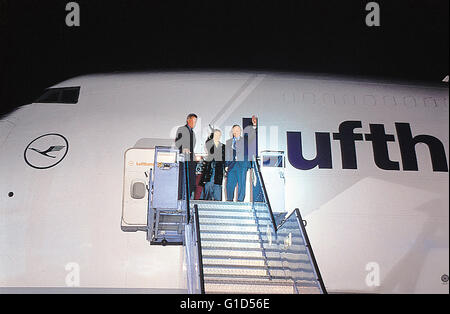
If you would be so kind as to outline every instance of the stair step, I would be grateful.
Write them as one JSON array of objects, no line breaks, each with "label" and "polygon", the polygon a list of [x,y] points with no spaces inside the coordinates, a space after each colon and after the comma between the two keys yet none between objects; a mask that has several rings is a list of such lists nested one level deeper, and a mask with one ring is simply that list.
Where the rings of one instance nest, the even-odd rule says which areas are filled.
[{"label": "stair step", "polygon": [[293,285],[255,285],[251,283],[239,283],[227,284],[219,282],[209,282],[205,284],[205,292],[209,294],[291,294],[294,292]]},{"label": "stair step", "polygon": [[[217,265],[234,266],[238,266],[242,265],[247,266],[262,266],[260,267],[266,266],[265,261],[263,257],[255,258],[247,258],[243,257],[239,258],[218,258],[214,256],[208,256],[210,255],[206,256],[203,256],[203,264],[210,265]],[[280,263],[280,267],[281,265],[281,260]]]},{"label": "stair step", "polygon": [[210,274],[211,275],[224,275],[228,276],[239,275],[264,276],[267,276],[268,274],[267,270],[262,268],[242,267],[234,267],[236,268],[228,267],[216,267],[209,265],[203,265],[203,271],[204,275]]},{"label": "stair step", "polygon": [[262,275],[254,275],[246,273],[247,274],[215,274],[205,273],[204,276],[205,282],[213,280],[220,281],[225,283],[232,282],[237,280],[250,283],[259,284],[265,284],[266,282],[275,283],[282,283],[280,284],[292,283],[291,279],[284,276],[270,276],[266,274]]},{"label": "stair step", "polygon": [[[224,235],[225,234],[207,235],[201,234],[201,238],[202,242],[208,243],[215,242],[220,243],[221,246],[225,243],[235,244],[236,243],[247,243],[252,246],[255,244],[258,244],[260,248],[262,244],[265,249],[269,249],[273,248],[278,250],[275,242],[270,243],[266,236],[260,238],[258,237],[252,237],[242,236],[238,238],[236,237],[232,237]],[[305,247],[301,244],[293,243],[290,247],[285,250],[285,252],[300,253],[306,253]]]},{"label": "stair step", "polygon": [[[253,221],[249,219],[248,220],[236,219],[232,220],[218,219],[208,218],[210,219],[204,219],[200,218],[199,223],[200,221],[200,225],[201,231],[203,231],[203,227],[204,225],[209,226],[227,226],[248,227],[254,227],[256,232],[258,227],[262,232],[265,232],[267,227],[268,219],[266,223],[261,224],[257,224]],[[247,230],[241,230],[244,231],[249,231]],[[218,230],[220,229],[215,229]]]},{"label": "stair step", "polygon": [[199,203],[194,203],[193,204],[191,200],[191,208],[194,208],[194,205],[197,204],[197,209],[198,207],[199,212],[210,210],[225,211],[235,211],[252,212],[255,210],[262,213],[264,212],[268,212],[268,206],[262,203],[256,203],[253,207],[252,203],[248,203],[226,202],[217,202]]},{"label": "stair step", "polygon": [[240,249],[247,250],[251,249],[260,251],[261,249],[260,244],[257,242],[238,242],[220,241],[212,240],[204,239],[206,240],[202,240],[202,248],[210,248],[212,247],[217,248],[234,250],[235,249]]},{"label": "stair step", "polygon": [[257,226],[253,224],[232,224],[210,223],[202,223],[200,226],[201,233],[205,232],[206,231],[225,231],[223,232],[231,231],[236,232],[240,231],[247,232],[257,232]]},{"label": "stair step", "polygon": [[[269,234],[267,232],[267,228],[259,226],[259,230],[262,232],[254,231],[230,230],[223,230],[220,228],[221,224],[210,223],[205,231],[201,225],[201,236],[206,235],[210,238],[216,235],[219,238],[224,238],[223,235],[227,235],[229,239],[238,238],[242,238],[250,236],[256,236],[258,240],[261,239],[266,242],[269,238]],[[294,238],[291,243],[291,247],[297,248],[297,246],[303,246],[304,242],[299,238]],[[276,237],[271,231],[270,236],[273,244],[276,244]],[[249,226],[252,224],[245,224],[245,226]],[[283,239],[283,237],[278,236],[279,239]],[[212,228],[213,225],[217,228]]]},{"label": "stair step", "polygon": [[[280,253],[279,249],[275,246],[271,245],[268,243],[263,241],[262,244],[259,240],[239,239],[227,239],[205,238],[202,237],[202,247],[207,248],[217,248],[228,249],[226,248],[233,249],[239,248],[246,249],[263,250],[269,253],[273,252],[274,253]],[[293,253],[298,254],[306,255],[301,259],[307,258],[306,253],[308,252],[304,251],[297,250]],[[285,255],[283,256],[289,258],[292,260],[289,255]]]},{"label": "stair step", "polygon": [[195,205],[197,205],[199,209],[202,208],[214,207],[217,208],[251,208],[252,206],[252,202],[239,202],[219,201],[211,201],[197,200],[193,200],[189,202],[192,208]]},{"label": "stair step", "polygon": [[231,216],[227,217],[223,217],[223,216],[219,217],[209,216],[200,216],[199,219],[200,225],[204,224],[205,223],[226,224],[231,224],[231,225],[239,223],[244,223],[256,226],[255,220],[253,218],[247,217],[249,218]]},{"label": "stair step", "polygon": [[223,240],[238,239],[247,240],[258,241],[260,237],[256,234],[239,234],[241,235],[235,234],[220,233],[210,232],[205,232],[201,234],[201,239],[212,239]]},{"label": "stair step", "polygon": [[264,219],[259,219],[259,223],[255,223],[255,219],[251,218],[235,217],[199,217],[200,226],[201,228],[205,225],[223,225],[248,226],[259,227],[261,231],[266,231],[268,223],[270,226],[272,221],[268,218]]},{"label": "stair step", "polygon": [[269,218],[270,220],[270,213],[265,211],[260,210],[256,210],[256,212],[252,210],[235,210],[217,209],[211,208],[213,209],[205,209],[199,210],[199,216],[209,215],[212,216],[242,216],[255,217],[255,215],[259,218]]},{"label": "stair step", "polygon": [[306,248],[302,245],[293,245],[288,248],[281,247],[277,245],[275,241],[270,242],[266,237],[260,237],[248,235],[228,237],[226,235],[204,234],[201,235],[201,240],[211,246],[211,242],[215,242],[220,243],[221,247],[227,243],[230,243],[230,245],[236,243],[248,243],[253,246],[255,244],[259,244],[260,248],[270,252],[279,252],[284,254],[284,257],[290,260],[294,258],[290,255],[296,254],[302,260],[306,258],[309,260]]},{"label": "stair step", "polygon": [[240,231],[242,230],[236,231],[226,231],[218,229],[219,230],[207,230],[209,231],[202,230],[202,234],[209,234],[213,235],[215,234],[219,235],[224,234],[232,236],[250,235],[254,235],[258,236],[259,234],[258,232],[248,231]]},{"label": "stair step", "polygon": [[238,218],[250,218],[254,220],[257,218],[259,220],[269,220],[271,221],[270,215],[265,213],[261,213],[257,212],[255,218],[255,213],[250,211],[228,211],[206,210],[204,211],[199,211],[199,218],[227,218],[232,217],[237,219]]},{"label": "stair step", "polygon": [[[210,218],[204,219],[200,218],[200,227],[202,231],[203,229],[203,225],[218,226],[240,226],[245,227],[252,226],[259,229],[262,233],[266,233],[267,231],[267,224],[270,224],[269,220],[262,221],[261,223],[257,224],[254,220],[250,219],[235,219],[231,220],[225,219],[218,219]],[[274,235],[274,231],[270,232]],[[287,238],[285,237],[280,237],[283,238]]]},{"label": "stair step", "polygon": [[281,259],[277,256],[268,257],[264,258],[262,254],[259,256],[238,256],[240,255],[232,256],[226,256],[212,255],[208,254],[203,256],[203,263],[209,265],[219,265],[225,267],[251,266],[264,267],[268,267],[272,271],[284,270],[284,266],[283,263],[289,263],[289,270],[291,275],[295,277],[302,277],[309,278],[315,276],[312,268],[308,261],[301,261],[289,262]]},{"label": "stair step", "polygon": [[[262,265],[246,264],[237,264],[223,263],[223,261],[219,261],[222,263],[206,263],[205,260],[203,266],[207,268],[226,269],[244,269],[255,270],[259,269],[266,270],[268,267],[263,263]],[[270,269],[275,270],[282,270],[284,269],[280,266],[271,266]]]},{"label": "stair step", "polygon": [[202,241],[202,243],[205,241],[210,241],[224,243],[240,243],[259,244],[262,243],[258,240],[260,239],[254,239],[236,238],[227,238],[223,239],[219,238],[212,238],[204,237],[206,238],[201,237]]},{"label": "stair step", "polygon": [[[264,232],[259,233],[256,231],[246,231],[244,232],[240,230],[221,230],[221,226],[216,226],[216,229],[210,226],[208,230],[202,230],[201,234],[201,238],[209,239],[226,240],[230,239],[231,241],[234,239],[248,240],[257,241],[262,241],[265,247],[273,245],[277,245],[276,240],[274,236],[269,236]],[[239,229],[238,227],[233,229]]]},{"label": "stair step", "polygon": [[203,256],[203,262],[206,264],[211,264],[240,265],[239,263],[251,265],[251,264],[255,263],[255,265],[266,265],[265,262],[270,263],[268,264],[272,266],[283,267],[282,263],[285,262],[281,260],[279,256],[265,257],[262,254],[258,255],[250,255],[246,256],[238,255],[220,255],[208,254]]},{"label": "stair step", "polygon": [[268,286],[275,285],[279,285],[288,286],[292,287],[293,283],[292,279],[280,278],[270,278],[267,276],[263,277],[245,276],[239,276],[227,277],[221,276],[207,275],[204,282],[210,284],[227,284],[231,285],[236,284],[245,284],[243,285],[249,284],[262,286],[266,285]]},{"label": "stair step", "polygon": [[[203,263],[204,274],[219,275],[219,274],[223,275],[232,276],[240,275],[265,276],[276,276],[281,278],[285,278],[288,275],[281,266],[272,265],[269,267],[263,263],[258,265],[254,264],[254,263],[258,261],[251,261],[253,264],[247,263],[236,264],[224,263],[219,264],[213,263]],[[300,276],[303,274],[299,273],[298,272],[298,278],[309,278],[312,277],[308,275],[304,276]]]},{"label": "stair step", "polygon": [[[203,242],[202,245],[202,249],[209,250],[217,251],[221,251],[224,252],[228,250],[230,251],[249,252],[261,252],[261,248],[259,247],[251,248],[253,247],[247,247],[223,246],[217,247],[219,246],[207,245],[203,245]],[[278,249],[266,248],[265,249],[266,254],[271,254],[271,253],[279,255],[278,254],[280,253]]]},{"label": "stair step", "polygon": [[207,210],[199,212],[199,217],[202,218],[206,217],[207,218],[223,218],[221,217],[227,218],[231,217],[240,218],[249,218],[254,219],[254,213],[250,211],[226,211]]},{"label": "stair step", "polygon": [[[275,279],[270,280],[269,278],[240,278],[236,277],[231,279],[220,276],[207,276],[205,279],[205,289],[206,293],[282,293],[294,293],[293,284],[295,283],[291,280]],[[319,294],[320,291],[315,281],[305,280],[303,281],[296,281],[296,286],[300,293],[305,294]]]},{"label": "stair step", "polygon": [[254,208],[250,206],[251,207],[245,207],[217,206],[207,206],[209,207],[203,206],[205,207],[198,207],[199,212],[215,211],[220,212],[247,212],[254,213],[255,211],[259,213],[269,213],[267,207],[255,206]]},{"label": "stair step", "polygon": [[[246,283],[250,283],[256,285],[269,285],[273,284],[288,285],[292,285],[294,281],[293,281],[291,277],[287,277],[283,275],[275,275],[271,276],[265,275],[239,274],[207,274],[205,273],[204,277],[205,283],[210,282],[221,282],[225,284],[233,284],[237,282]],[[297,286],[307,287],[312,288],[317,287],[317,282],[315,278],[311,277],[306,277],[301,279],[297,278],[296,280]]]},{"label": "stair step", "polygon": [[231,250],[227,248],[223,249],[214,247],[207,248],[209,247],[204,247],[203,250],[203,256],[213,257],[214,256],[225,256],[225,255],[230,258],[263,258],[263,256],[261,250],[241,250],[237,249]]}]

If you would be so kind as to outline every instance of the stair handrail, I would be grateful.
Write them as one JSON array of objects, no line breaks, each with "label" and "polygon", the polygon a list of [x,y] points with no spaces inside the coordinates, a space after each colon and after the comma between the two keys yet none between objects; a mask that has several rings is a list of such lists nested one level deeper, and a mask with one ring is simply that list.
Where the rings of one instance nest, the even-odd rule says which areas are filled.
[{"label": "stair handrail", "polygon": [[[268,208],[271,220],[275,233],[277,232],[277,227],[276,223],[272,209],[268,195],[263,178],[261,174],[260,166],[258,160],[254,154],[253,159],[252,166],[254,169],[261,186],[263,193],[264,201],[266,204]],[[252,202],[254,206],[254,196]]]},{"label": "stair handrail", "polygon": [[[191,214],[190,199],[189,168],[189,161],[183,161],[184,168],[183,179],[181,182],[182,186],[181,191],[186,194],[181,198],[185,201],[186,211],[185,245],[188,252],[187,256],[189,260],[187,265],[189,269],[187,270],[188,278],[188,283],[193,279],[194,283],[194,287],[188,284],[188,291],[191,293],[197,293],[199,288],[200,294],[205,294],[204,274],[203,267],[203,262],[201,241],[199,216],[197,203],[195,204]],[[194,277],[191,277],[191,270],[194,274]],[[196,249],[193,247],[196,246]]]},{"label": "stair handrail", "polygon": [[[267,206],[271,219],[273,227],[276,235],[285,222],[294,214],[295,214],[299,229],[302,236],[305,241],[305,246],[313,267],[314,274],[319,285],[321,292],[325,294],[327,293],[314,253],[305,228],[304,220],[303,220],[299,209],[297,208],[282,220],[279,225],[277,225],[274,216],[270,203],[270,202],[263,178],[261,172],[259,163],[257,158],[253,155],[253,167],[256,173],[258,179],[260,183],[263,194],[264,200]],[[254,206],[254,198],[252,202]]]},{"label": "stair handrail", "polygon": [[197,262],[199,273],[198,272],[199,278],[200,295],[201,294],[205,294],[205,288],[204,277],[203,264],[202,247],[201,242],[200,227],[198,209],[198,205],[196,204],[195,203],[194,208],[195,233],[197,246]]},{"label": "stair handrail", "polygon": [[186,199],[186,223],[189,224],[190,220],[190,192],[189,171],[189,161],[184,161],[184,178],[185,190],[181,193],[186,193],[185,197]]},{"label": "stair handrail", "polygon": [[314,274],[321,290],[322,294],[328,294],[324,284],[314,253],[308,236],[306,230],[305,226],[305,222],[302,217],[299,209],[295,207],[295,209],[281,221],[277,228],[279,230],[284,226],[285,222],[289,220],[291,216],[295,214],[298,225],[303,238],[305,242],[305,246],[307,250],[307,253],[312,263]]}]

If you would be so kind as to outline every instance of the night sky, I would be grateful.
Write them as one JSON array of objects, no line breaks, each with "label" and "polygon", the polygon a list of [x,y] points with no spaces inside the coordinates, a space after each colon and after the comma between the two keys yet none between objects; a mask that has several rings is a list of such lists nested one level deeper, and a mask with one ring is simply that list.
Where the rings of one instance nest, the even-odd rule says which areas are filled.
[{"label": "night sky", "polygon": [[258,70],[339,74],[388,79],[395,79],[430,83],[439,82],[448,74],[449,0],[401,0],[377,1],[381,9],[379,27],[368,27],[365,23],[367,1],[310,0],[272,1],[191,0],[187,1],[79,0],[81,27],[68,27],[65,23],[67,1],[0,0],[0,115],[20,105],[32,102],[45,88],[64,80],[81,74],[118,71],[167,70]]}]

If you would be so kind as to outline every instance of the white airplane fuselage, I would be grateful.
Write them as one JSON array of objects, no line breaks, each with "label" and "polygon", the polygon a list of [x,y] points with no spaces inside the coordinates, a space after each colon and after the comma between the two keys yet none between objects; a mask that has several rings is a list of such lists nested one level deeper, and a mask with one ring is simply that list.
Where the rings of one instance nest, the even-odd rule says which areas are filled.
[{"label": "white airplane fuselage", "polygon": [[[176,128],[184,124],[187,113],[196,113],[199,117],[195,130],[197,137],[196,153],[203,152],[204,140],[209,133],[208,123],[222,129],[222,142],[227,141],[232,125],[241,123],[243,117],[257,116],[259,123],[259,150],[277,150],[286,152],[285,190],[286,212],[298,207],[308,223],[306,227],[326,288],[330,292],[418,293],[449,293],[449,286],[444,276],[449,274],[449,187],[448,164],[449,142],[448,86],[422,86],[411,84],[374,82],[345,78],[279,74],[245,73],[180,72],[176,73],[124,73],[89,75],[70,79],[53,87],[81,86],[77,104],[34,103],[21,107],[0,122],[0,287],[67,287],[75,271],[81,288],[147,288],[159,292],[184,292],[186,288],[182,246],[150,246],[143,232],[124,233],[120,228],[125,151],[146,138],[173,139]],[[33,141],[49,133],[61,142],[53,148],[33,145]],[[48,166],[35,167],[42,156]]]}]

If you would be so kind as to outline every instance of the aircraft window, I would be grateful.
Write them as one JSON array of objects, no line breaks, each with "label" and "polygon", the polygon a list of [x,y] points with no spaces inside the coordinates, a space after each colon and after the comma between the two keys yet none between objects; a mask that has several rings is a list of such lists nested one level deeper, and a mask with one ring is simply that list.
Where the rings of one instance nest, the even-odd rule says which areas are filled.
[{"label": "aircraft window", "polygon": [[78,102],[80,87],[76,87],[72,88],[65,88],[61,89],[61,100],[60,98],[61,103],[72,103],[74,104]]},{"label": "aircraft window", "polygon": [[144,183],[142,182],[134,182],[132,185],[131,193],[131,197],[134,199],[141,199],[145,197],[146,193],[146,187]]},{"label": "aircraft window", "polygon": [[428,98],[424,98],[424,103],[426,107],[438,107],[438,106],[435,99],[431,97],[426,97]]},{"label": "aircraft window", "polygon": [[75,104],[78,102],[80,87],[66,87],[62,88],[51,88],[46,90],[35,102],[38,103],[54,103],[71,104]]},{"label": "aircraft window", "polygon": [[58,102],[59,96],[60,91],[57,89],[49,89],[45,91],[43,95],[38,98],[36,102],[46,103],[47,102],[54,102],[54,103]]},{"label": "aircraft window", "polygon": [[417,104],[416,100],[414,96],[405,96],[404,99],[404,105],[407,107],[416,107],[417,105]]}]

